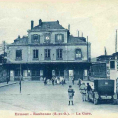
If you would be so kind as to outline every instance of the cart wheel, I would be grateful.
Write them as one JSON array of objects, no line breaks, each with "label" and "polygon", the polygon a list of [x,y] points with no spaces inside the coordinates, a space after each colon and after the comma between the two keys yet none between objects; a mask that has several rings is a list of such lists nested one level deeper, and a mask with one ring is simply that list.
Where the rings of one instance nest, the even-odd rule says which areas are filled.
[{"label": "cart wheel", "polygon": [[117,100],[113,100],[113,105],[116,105],[117,104]]},{"label": "cart wheel", "polygon": [[98,99],[94,98],[94,102],[93,100],[95,106],[96,105],[98,104]]}]

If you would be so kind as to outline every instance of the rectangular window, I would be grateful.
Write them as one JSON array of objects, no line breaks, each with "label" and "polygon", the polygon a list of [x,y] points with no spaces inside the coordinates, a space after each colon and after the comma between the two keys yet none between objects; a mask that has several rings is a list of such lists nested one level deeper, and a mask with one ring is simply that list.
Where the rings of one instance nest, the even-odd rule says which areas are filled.
[{"label": "rectangular window", "polygon": [[75,52],[75,58],[77,59],[81,59],[82,58],[82,54],[81,49],[76,49]]},{"label": "rectangular window", "polygon": [[33,50],[33,59],[38,59],[38,50],[36,49],[37,50]]},{"label": "rectangular window", "polygon": [[64,50],[60,49],[57,49],[57,59],[62,59],[62,51]]},{"label": "rectangular window", "polygon": [[64,42],[64,34],[56,34],[55,37],[55,42],[62,43],[60,42]]},{"label": "rectangular window", "polygon": [[115,61],[110,61],[110,67],[111,69],[115,69]]},{"label": "rectangular window", "polygon": [[22,58],[22,50],[16,50],[16,60],[21,60]]},{"label": "rectangular window", "polygon": [[50,59],[50,49],[45,49],[45,59]]}]

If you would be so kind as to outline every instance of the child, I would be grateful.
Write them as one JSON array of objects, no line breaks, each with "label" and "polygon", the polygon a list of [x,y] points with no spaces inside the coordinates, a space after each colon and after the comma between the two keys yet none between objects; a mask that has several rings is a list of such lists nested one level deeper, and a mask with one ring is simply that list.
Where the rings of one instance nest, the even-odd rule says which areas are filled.
[{"label": "child", "polygon": [[73,97],[75,92],[73,91],[75,90],[73,90],[71,85],[69,85],[68,93],[69,97],[69,106],[71,101],[73,106],[74,105],[73,102]]}]

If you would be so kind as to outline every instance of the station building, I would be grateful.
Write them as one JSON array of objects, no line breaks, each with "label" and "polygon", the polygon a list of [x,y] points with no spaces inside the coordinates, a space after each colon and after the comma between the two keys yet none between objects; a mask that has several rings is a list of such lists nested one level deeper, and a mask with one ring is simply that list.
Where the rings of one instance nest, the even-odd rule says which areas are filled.
[{"label": "station building", "polygon": [[25,80],[40,80],[44,78],[45,77],[49,79],[51,79],[53,75],[54,76],[63,76],[67,81],[71,77],[75,77],[73,78],[77,80],[79,78],[83,79],[87,79],[88,73],[91,63],[90,64],[91,54],[91,43],[87,41],[85,37],[74,37],[74,36],[70,34],[70,30],[65,28],[61,25],[60,24],[58,20],[57,21],[43,22],[40,18],[38,26],[34,26],[34,21],[31,21],[31,29],[28,30],[28,36],[25,36],[16,38],[13,43],[9,44],[7,47],[7,61],[5,65],[8,70],[10,78],[10,80],[19,80],[19,76],[22,75],[22,79]]}]

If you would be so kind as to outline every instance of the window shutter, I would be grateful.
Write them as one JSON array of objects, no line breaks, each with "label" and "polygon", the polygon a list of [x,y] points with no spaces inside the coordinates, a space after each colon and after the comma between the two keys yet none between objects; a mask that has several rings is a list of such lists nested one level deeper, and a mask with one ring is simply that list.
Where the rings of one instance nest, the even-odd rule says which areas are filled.
[{"label": "window shutter", "polygon": [[21,51],[21,60],[22,58],[22,49]]},{"label": "window shutter", "polygon": [[57,40],[57,34],[55,34],[55,42],[59,42]]},{"label": "window shutter", "polygon": [[38,35],[38,43],[40,43],[40,35]]},{"label": "window shutter", "polygon": [[33,43],[33,35],[31,35],[31,43]]},{"label": "window shutter", "polygon": [[35,58],[35,50],[33,50],[33,58]]},{"label": "window shutter", "polygon": [[36,50],[36,58],[38,58],[38,50]]},{"label": "window shutter", "polygon": [[64,42],[64,34],[62,34],[62,42]]},{"label": "window shutter", "polygon": [[80,49],[81,53],[81,58],[83,58],[82,51]]},{"label": "window shutter", "polygon": [[56,49],[56,58],[58,58],[58,49]]}]

